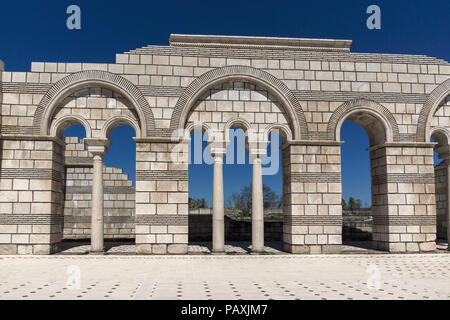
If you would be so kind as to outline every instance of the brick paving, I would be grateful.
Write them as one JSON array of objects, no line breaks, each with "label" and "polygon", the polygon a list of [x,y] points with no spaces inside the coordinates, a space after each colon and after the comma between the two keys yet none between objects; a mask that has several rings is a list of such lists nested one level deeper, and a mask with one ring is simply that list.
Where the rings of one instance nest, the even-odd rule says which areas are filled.
[{"label": "brick paving", "polygon": [[185,300],[251,299],[262,300],[274,299],[289,300],[321,300],[325,299],[342,300],[399,300],[410,299],[419,300],[450,299],[450,254],[443,251],[438,254],[407,255],[371,254],[306,256],[294,255],[264,255],[260,256],[244,255],[215,256],[209,255],[169,256],[131,256],[121,255],[99,256],[66,255],[52,256],[0,256],[0,300],[20,299],[89,300],[93,299],[148,300],[172,299]]}]

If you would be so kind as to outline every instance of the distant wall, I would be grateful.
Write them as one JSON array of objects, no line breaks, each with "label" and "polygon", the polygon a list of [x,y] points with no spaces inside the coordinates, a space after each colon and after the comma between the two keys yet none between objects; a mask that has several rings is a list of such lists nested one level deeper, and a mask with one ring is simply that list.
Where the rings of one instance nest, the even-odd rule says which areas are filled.
[{"label": "distant wall", "polygon": [[[66,162],[65,183],[64,214],[64,239],[90,239],[91,216],[92,178],[93,171],[92,162],[92,158],[86,150],[84,144],[77,138],[66,138],[65,164]],[[127,175],[123,173],[123,169],[104,167],[104,195],[105,239],[130,239],[135,237],[135,189],[132,184]]]},{"label": "distant wall", "polygon": [[343,231],[342,233],[343,237],[343,241],[371,241],[372,239],[373,219],[372,214],[370,209],[365,209],[356,211],[343,210]]},{"label": "distant wall", "polygon": [[[343,211],[343,228],[342,232],[344,241],[372,241],[372,228],[373,220],[370,208],[369,210],[347,211]],[[189,223],[189,242],[202,241],[211,241],[212,235],[212,209],[197,209],[195,210],[190,210]],[[251,241],[251,222],[236,220],[241,214],[240,210],[230,209],[225,209],[226,217],[225,225],[226,241]],[[265,222],[265,241],[282,241],[283,235],[283,218],[272,220]],[[265,209],[265,216],[282,216],[283,214],[283,209]]]}]

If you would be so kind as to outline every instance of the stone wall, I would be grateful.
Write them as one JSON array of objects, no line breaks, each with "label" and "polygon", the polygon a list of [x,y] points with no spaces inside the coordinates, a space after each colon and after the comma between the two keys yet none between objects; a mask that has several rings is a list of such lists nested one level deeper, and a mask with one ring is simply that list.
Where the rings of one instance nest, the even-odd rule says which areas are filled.
[{"label": "stone wall", "polygon": [[339,252],[342,241],[342,195],[340,158],[340,146],[336,144],[325,144],[323,145],[289,145],[283,151],[283,195],[285,216],[284,227],[284,246],[287,251],[297,253],[309,253],[314,254]]},{"label": "stone wall", "polygon": [[372,187],[374,226],[373,235],[375,248],[382,250],[408,252],[435,250],[436,230],[436,209],[433,148],[429,146],[406,146],[402,147],[385,147],[371,149]]},{"label": "stone wall", "polygon": [[[351,41],[333,40],[172,35],[170,46],[148,46],[117,55],[115,63],[105,64],[50,62],[33,62],[29,72],[1,72],[1,89],[0,251],[5,253],[42,254],[57,252],[63,233],[63,195],[64,165],[72,163],[69,155],[64,162],[62,133],[70,124],[82,124],[94,148],[107,145],[109,134],[117,125],[128,124],[136,130],[137,140],[136,234],[137,252],[144,254],[186,253],[188,240],[188,213],[187,144],[180,146],[184,154],[175,162],[170,155],[183,139],[176,129],[189,129],[195,121],[201,121],[225,139],[227,126],[259,130],[249,141],[254,145],[265,145],[268,132],[280,128],[284,137],[283,160],[285,220],[283,234],[286,251],[297,253],[339,253],[342,241],[340,127],[345,120],[355,121],[364,127],[370,138],[374,205],[374,239],[378,249],[394,252],[434,251],[436,232],[436,204],[431,135],[437,131],[450,137],[449,107],[450,83],[450,64],[442,60],[421,55],[351,53]],[[88,154],[77,169],[93,162]],[[440,141],[442,148],[449,143]]]},{"label": "stone wall", "polygon": [[[78,138],[66,138],[66,149],[65,153],[66,159],[65,185],[64,212],[64,239],[68,240],[89,239],[91,231],[92,183],[92,164],[87,164],[89,161],[89,156],[85,146]],[[135,239],[135,189],[132,184],[127,175],[123,173],[123,169],[104,167],[104,233],[105,239]]]},{"label": "stone wall", "polygon": [[37,139],[30,140],[4,137],[2,143],[2,150],[0,180],[0,254],[50,254],[58,251],[62,236],[62,211],[64,167],[63,162],[63,155],[64,145],[59,141],[45,139],[41,140]]},{"label": "stone wall", "polygon": [[[187,145],[182,146],[179,151],[173,149],[177,147],[177,143],[151,142],[137,140],[137,158],[136,207],[136,244],[138,253],[148,254],[187,253],[188,249],[188,216],[189,212],[188,193],[188,166],[187,162],[188,152]],[[175,159],[171,159],[174,154]]]}]

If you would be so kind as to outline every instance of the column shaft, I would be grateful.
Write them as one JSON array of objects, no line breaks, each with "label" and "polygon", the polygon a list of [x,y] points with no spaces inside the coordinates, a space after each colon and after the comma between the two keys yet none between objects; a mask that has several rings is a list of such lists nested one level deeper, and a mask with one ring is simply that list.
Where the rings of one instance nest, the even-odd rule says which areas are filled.
[{"label": "column shaft", "polygon": [[225,239],[224,232],[225,234],[224,217],[224,200],[223,177],[223,156],[215,156],[214,161],[214,170],[213,193],[213,253],[225,253]]},{"label": "column shaft", "polygon": [[92,206],[91,229],[91,253],[100,253],[104,252],[104,235],[103,198],[103,156],[99,155],[94,155],[93,179],[92,184]]},{"label": "column shaft", "polygon": [[253,161],[252,193],[252,251],[255,253],[264,252],[264,213],[263,194],[262,171],[262,162],[260,157],[256,157]]}]

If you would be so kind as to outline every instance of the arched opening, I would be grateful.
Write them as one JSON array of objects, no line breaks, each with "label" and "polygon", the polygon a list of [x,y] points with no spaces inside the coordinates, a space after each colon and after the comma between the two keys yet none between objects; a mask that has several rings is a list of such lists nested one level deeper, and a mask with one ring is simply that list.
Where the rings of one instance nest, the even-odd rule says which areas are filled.
[{"label": "arched opening", "polygon": [[383,118],[374,112],[362,109],[350,112],[339,122],[336,135],[338,139],[344,142],[341,148],[342,194],[343,228],[342,226],[343,252],[358,252],[364,250],[376,249],[376,235],[378,226],[374,224],[374,216],[386,214],[386,188],[385,181],[376,177],[385,174],[386,156],[377,153],[377,147],[392,139],[386,123]]},{"label": "arched opening", "polygon": [[[152,111],[147,101],[142,94],[139,89],[126,79],[116,74],[104,71],[96,70],[89,70],[68,75],[53,85],[42,99],[37,109],[33,122],[33,134],[48,135],[51,124],[57,113],[57,108],[66,105],[66,109],[78,104],[76,97],[80,97],[81,92],[85,96],[91,92],[91,97],[104,98],[106,93],[112,93],[111,99],[108,103],[114,103],[117,97],[121,97],[122,101],[134,110],[140,126],[140,131],[144,137],[155,131],[155,124]],[[82,110],[75,110],[75,113],[81,112],[87,120],[89,117],[89,111],[86,105],[81,107]],[[111,106],[110,108],[117,112],[120,107]],[[65,102],[72,101],[71,105]],[[94,116],[98,116],[97,112]]]},{"label": "arched opening", "polygon": [[269,144],[267,148],[267,154],[263,161],[263,188],[264,210],[264,238],[266,250],[272,253],[278,253],[284,251],[284,241],[283,237],[284,221],[284,201],[285,195],[288,191],[287,186],[287,179],[284,174],[287,170],[283,168],[285,156],[283,156],[282,148],[289,139],[286,133],[274,127],[270,132],[268,136],[268,140]]},{"label": "arched opening", "polygon": [[[186,109],[180,109],[181,114],[180,120],[184,128],[190,128],[199,123],[204,127],[211,128],[214,133],[222,137],[223,143],[228,143],[227,153],[223,155],[223,176],[225,228],[226,251],[232,253],[247,253],[253,250],[252,245],[255,233],[259,235],[257,242],[261,244],[261,236],[264,230],[258,232],[254,232],[255,220],[261,225],[261,218],[256,219],[253,210],[252,202],[254,194],[258,196],[265,189],[267,194],[271,194],[267,187],[262,186],[262,175],[257,173],[258,183],[253,183],[253,172],[255,167],[249,155],[253,153],[258,153],[258,167],[264,150],[267,146],[267,142],[272,129],[281,128],[285,137],[285,141],[292,140],[295,133],[300,136],[292,117],[292,110],[284,107],[285,101],[282,96],[273,94],[271,90],[263,86],[261,81],[250,82],[243,82],[244,78],[217,81],[205,87],[204,91],[197,92],[189,99],[196,99],[192,104],[188,101],[184,101]],[[260,193],[253,192],[253,185],[258,185],[261,177],[261,189]],[[194,184],[192,175],[190,173],[190,196],[192,200],[191,188]],[[210,228],[203,236],[209,235],[205,240],[210,240]],[[189,234],[193,234],[194,229],[191,222]],[[220,153],[221,147],[210,146]],[[264,199],[257,202],[263,205]],[[209,210],[213,216],[215,210]],[[195,196],[202,199],[204,195]],[[281,190],[280,183],[276,188]],[[209,206],[213,207],[212,200]],[[263,209],[256,211],[262,213]]]},{"label": "arched opening", "polygon": [[434,160],[435,184],[436,208],[436,231],[437,249],[448,249],[448,240],[449,208],[449,202],[450,196],[449,189],[449,174],[450,156],[449,133],[446,129],[440,128],[442,129],[437,129],[432,132],[431,142],[436,143]]},{"label": "arched opening", "polygon": [[252,233],[252,168],[247,147],[248,130],[249,128],[244,122],[238,121],[233,121],[228,128],[227,133],[229,142],[224,160],[224,179],[225,201],[225,238],[229,245],[227,251],[238,253],[246,253],[251,251]]},{"label": "arched opening", "polygon": [[207,135],[205,131],[201,128],[193,128],[193,132],[189,132],[190,136],[189,161],[188,169],[189,211],[188,224],[189,228],[188,239],[190,253],[200,253],[211,252],[212,248],[212,235],[213,231],[212,220],[213,182],[213,176],[212,172],[213,168],[210,161],[207,160],[211,158],[210,150],[207,146]]},{"label": "arched opening", "polygon": [[55,132],[59,138],[63,139],[64,143],[64,152],[62,162],[64,165],[64,179],[62,183],[63,197],[62,209],[63,213],[62,230],[62,242],[61,249],[62,253],[73,253],[71,252],[84,253],[89,252],[90,227],[85,217],[89,217],[90,206],[89,202],[90,196],[86,189],[88,187],[90,170],[88,164],[91,160],[85,144],[83,140],[87,135],[87,130],[82,124],[75,124],[74,121],[70,120],[55,128]]},{"label": "arched opening", "polygon": [[350,121],[345,121],[341,128],[341,139],[344,143],[341,148],[342,174],[342,203],[343,221],[342,238],[344,247],[343,250],[351,250],[355,248],[371,248],[373,221],[371,209],[372,195],[370,155],[367,149],[370,144],[368,135],[362,126],[357,123]]},{"label": "arched opening", "polygon": [[133,239],[135,239],[135,192],[136,170],[136,145],[133,138],[142,136],[138,112],[131,104],[128,99],[113,91],[102,87],[84,87],[76,90],[71,90],[65,98],[60,98],[60,102],[50,114],[52,118],[49,128],[50,135],[60,137],[66,132],[73,130],[73,123],[84,128],[86,141],[72,138],[65,145],[65,155],[61,161],[64,165],[65,177],[62,188],[64,192],[64,203],[61,207],[64,212],[64,241],[68,244],[63,246],[63,253],[76,254],[83,254],[89,252],[92,231],[91,216],[94,206],[93,198],[94,158],[90,148],[86,143],[94,144],[108,140],[114,144],[110,147],[105,149],[106,153],[102,153],[103,171],[102,177],[103,187],[103,237],[97,237],[106,242],[105,249],[107,253],[135,253]]},{"label": "arched opening", "polygon": [[135,222],[136,212],[135,208],[136,186],[136,142],[132,139],[136,137],[136,129],[127,125],[122,125],[119,121],[116,126],[110,128],[106,137],[111,142],[111,146],[104,158],[104,170],[103,174],[104,188],[104,229],[105,249],[107,253],[111,253],[132,254],[136,252],[135,247]]}]

